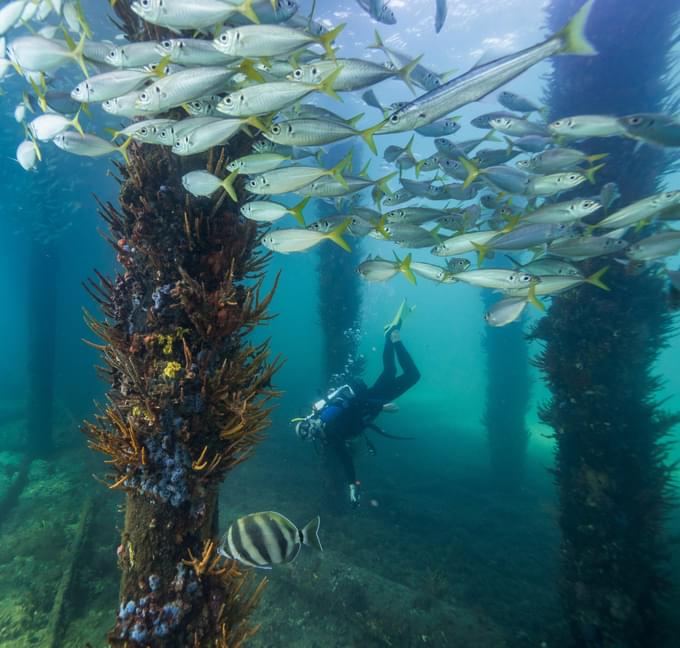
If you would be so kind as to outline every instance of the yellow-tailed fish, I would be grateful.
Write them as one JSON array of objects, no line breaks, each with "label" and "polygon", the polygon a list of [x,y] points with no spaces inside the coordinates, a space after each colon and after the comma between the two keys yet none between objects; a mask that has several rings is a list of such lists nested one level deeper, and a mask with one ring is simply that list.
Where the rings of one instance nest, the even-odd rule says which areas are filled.
[{"label": "yellow-tailed fish", "polygon": [[325,233],[301,228],[274,230],[269,232],[262,237],[261,242],[266,248],[275,252],[284,253],[299,252],[304,251],[316,245],[325,240],[330,240],[350,253],[351,249],[342,236],[349,224],[349,219],[348,219],[330,232]]}]

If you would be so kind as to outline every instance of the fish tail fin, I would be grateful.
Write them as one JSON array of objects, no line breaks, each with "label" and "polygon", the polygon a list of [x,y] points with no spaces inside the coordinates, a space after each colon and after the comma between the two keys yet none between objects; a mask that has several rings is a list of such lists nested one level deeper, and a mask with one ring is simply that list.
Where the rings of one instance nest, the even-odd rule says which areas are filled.
[{"label": "fish tail fin", "polygon": [[483,142],[496,142],[500,141],[497,136],[496,133],[495,129],[490,129],[487,133],[483,138],[481,138],[480,142],[478,145],[482,143]]},{"label": "fish tail fin", "polygon": [[335,243],[347,252],[351,252],[351,248],[342,236],[344,232],[349,226],[351,223],[351,218],[348,218],[344,221],[337,227],[325,235],[325,238],[327,238]]},{"label": "fish tail fin", "polygon": [[399,270],[411,284],[416,285],[417,281],[415,276],[412,270],[411,271],[412,254],[408,253],[404,259],[400,261],[395,253],[395,257],[399,263]]},{"label": "fish tail fin", "polygon": [[557,34],[564,44],[560,53],[584,56],[589,56],[596,55],[597,51],[593,45],[589,42],[585,34],[585,28],[594,0],[587,0],[587,1],[564,28]]},{"label": "fish tail fin", "polygon": [[430,235],[433,237],[434,241],[438,244],[442,242],[442,238],[439,234],[439,232],[442,227],[441,223],[438,224],[434,226],[432,230],[429,231]]},{"label": "fish tail fin", "polygon": [[603,168],[606,164],[601,164],[596,166],[584,170],[583,173],[589,181],[593,184],[595,183],[595,173],[599,170]]},{"label": "fish tail fin", "polygon": [[161,78],[168,76],[168,72],[167,71],[168,67],[171,62],[171,55],[167,54],[160,59],[153,69],[152,75]]},{"label": "fish tail fin", "polygon": [[31,133],[27,133],[32,143],[34,150],[39,161],[42,161],[42,154],[35,138]]},{"label": "fish tail fin", "polygon": [[312,196],[307,196],[301,201],[296,205],[290,208],[290,212],[302,227],[306,226],[303,214],[303,210],[309,202]]},{"label": "fish tail fin", "polygon": [[35,82],[32,78],[29,78],[29,83],[31,87],[36,95],[38,99],[38,103],[40,107],[43,112],[47,112],[48,108],[45,95],[43,91]]},{"label": "fish tail fin", "polygon": [[585,158],[588,162],[594,162],[602,159],[608,156],[610,154],[606,153],[601,153],[603,154],[596,154],[590,155]]},{"label": "fish tail fin", "polygon": [[262,82],[266,82],[264,76],[259,72],[255,66],[255,62],[250,59],[246,58],[240,62],[238,66],[238,70],[244,74],[248,79],[262,83]]},{"label": "fish tail fin", "polygon": [[471,241],[472,246],[473,246],[477,253],[478,259],[477,264],[478,262],[478,267],[481,267],[483,263],[491,249],[490,247],[482,244],[478,244]]},{"label": "fish tail fin", "polygon": [[424,56],[423,54],[417,57],[397,70],[395,74],[405,83],[411,92],[412,92],[415,96],[416,92],[411,80],[411,75]]},{"label": "fish tail fin", "polygon": [[425,163],[425,159],[418,161],[415,165],[415,173],[416,179],[419,178],[420,173]]},{"label": "fish tail fin", "polygon": [[253,8],[253,0],[244,0],[240,5],[234,6],[235,10],[243,15],[247,18],[253,23],[260,24],[259,18],[255,12]]},{"label": "fish tail fin", "polygon": [[513,148],[514,148],[514,144],[513,140],[506,136],[504,136],[507,145],[506,150],[506,152],[508,155],[512,154]]},{"label": "fish tail fin", "polygon": [[390,238],[388,233],[385,229],[384,226],[386,222],[387,215],[383,214],[376,225],[374,229],[378,232],[387,240]]},{"label": "fish tail fin", "polygon": [[221,183],[222,187],[229,196],[234,202],[238,201],[234,186],[234,182],[239,173],[238,168],[229,174]]},{"label": "fish tail fin", "polygon": [[128,136],[126,140],[121,145],[116,148],[121,154],[128,165],[130,163],[128,154],[127,149],[132,141],[132,136]]},{"label": "fish tail fin", "polygon": [[377,180],[376,179],[375,185],[379,188],[383,195],[389,195],[392,193],[387,183],[399,173],[395,171],[388,174]]},{"label": "fish tail fin", "polygon": [[358,176],[364,178],[369,178],[368,174],[368,170],[370,166],[371,160],[369,159],[361,170],[359,171]]},{"label": "fish tail fin", "polygon": [[83,34],[89,39],[93,39],[93,33],[85,17],[80,0],[75,3],[75,8],[76,12],[77,20],[83,31]]},{"label": "fish tail fin", "polygon": [[371,151],[374,155],[377,155],[377,151],[375,143],[373,136],[383,127],[386,122],[387,121],[383,121],[375,125],[364,130],[359,131],[359,133],[368,146]]},{"label": "fish tail fin", "polygon": [[327,175],[329,175],[342,185],[345,189],[349,189],[347,182],[342,174],[348,164],[351,164],[352,154],[352,150],[350,150],[346,156],[337,164],[333,167],[327,171]]},{"label": "fish tail fin", "polygon": [[544,312],[545,308],[544,304],[539,300],[537,299],[536,294],[536,283],[532,283],[530,287],[528,292],[527,301],[530,303],[540,311]]},{"label": "fish tail fin", "polygon": [[254,116],[250,116],[244,120],[246,124],[250,125],[262,132],[266,132],[267,128],[263,122],[258,117]]},{"label": "fish tail fin", "polygon": [[319,42],[325,50],[328,58],[335,61],[335,53],[332,47],[333,42],[346,26],[346,23],[342,23],[333,29],[323,34],[318,37]]},{"label": "fish tail fin", "polygon": [[603,275],[609,270],[609,266],[605,266],[585,279],[586,283],[588,283],[604,290],[610,291],[610,288],[601,280]]},{"label": "fish tail fin", "polygon": [[467,172],[467,176],[463,184],[463,188],[467,188],[478,176],[481,170],[473,162],[464,157],[460,156],[458,159],[461,163]]},{"label": "fish tail fin", "polygon": [[333,84],[342,70],[342,66],[338,66],[331,74],[318,84],[315,86],[317,90],[323,92],[332,98],[338,101],[342,102],[341,98],[334,89]]},{"label": "fish tail fin", "polygon": [[79,121],[80,111],[79,109],[78,111],[74,117],[71,121],[72,126],[75,128],[80,135],[84,135],[84,132],[81,125]]},{"label": "fish tail fin", "polygon": [[411,137],[408,142],[405,148],[404,147],[404,152],[405,152],[412,156],[413,154],[412,150],[412,146],[413,144],[415,135],[411,135]]},{"label": "fish tail fin", "polygon": [[64,31],[66,43],[71,51],[70,56],[77,62],[87,79],[90,76],[86,66],[84,55],[84,47],[87,37],[84,29],[76,46],[73,40],[68,33],[69,32]]},{"label": "fish tail fin", "polygon": [[357,124],[365,114],[366,113],[362,112],[353,117],[346,120],[347,124],[355,128]]},{"label": "fish tail fin", "polygon": [[370,49],[381,49],[385,46],[380,35],[377,29],[374,32],[374,42],[372,45],[368,45],[367,48]]},{"label": "fish tail fin", "polygon": [[320,516],[317,516],[304,526],[301,531],[302,544],[315,548],[319,551],[323,551],[318,534],[320,526]]}]

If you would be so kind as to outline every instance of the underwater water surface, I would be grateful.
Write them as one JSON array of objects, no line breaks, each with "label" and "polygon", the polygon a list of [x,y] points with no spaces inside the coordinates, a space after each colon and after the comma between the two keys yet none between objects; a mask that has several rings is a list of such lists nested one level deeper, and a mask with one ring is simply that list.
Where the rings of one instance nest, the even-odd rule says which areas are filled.
[{"label": "underwater water surface", "polygon": [[[428,245],[398,246],[379,231],[390,222],[374,218],[369,236],[344,236],[353,249],[348,255],[329,239],[301,252],[273,252],[266,266],[262,292],[277,283],[269,314],[246,338],[285,361],[271,381],[276,391],[269,423],[249,458],[227,472],[219,490],[216,541],[239,519],[256,512],[277,511],[300,529],[319,515],[321,553],[295,534],[286,539],[295,560],[261,571],[244,541],[228,556],[269,581],[251,619],[260,628],[245,644],[260,647],[627,647],[680,645],[678,532],[676,418],[680,408],[680,337],[677,333],[678,286],[668,279],[680,270],[679,250],[637,263],[623,252],[603,257],[565,256],[584,284],[561,294],[539,293],[537,280],[526,293],[507,293],[503,287],[428,280],[419,274],[411,283],[406,261],[446,266],[430,249],[457,234],[489,229],[508,234],[537,207],[568,199],[603,200],[603,183],[615,182],[621,197],[607,214],[652,194],[680,190],[676,137],[680,119],[677,53],[680,9],[670,0],[645,6],[636,0],[594,0],[585,32],[599,56],[552,56],[449,113],[461,128],[446,137],[457,143],[488,137],[470,150],[456,149],[448,159],[460,165],[483,147],[518,154],[506,167],[533,154],[516,148],[520,134],[476,128],[470,121],[485,113],[508,110],[498,97],[505,89],[537,106],[514,114],[550,138],[550,145],[591,155],[568,172],[605,166],[572,192],[544,197],[495,185],[481,161],[475,196],[462,201],[416,200],[392,207],[369,189],[344,202],[314,197],[303,209],[306,224],[363,208],[382,214],[401,206],[479,208],[478,221],[450,230],[427,220]],[[0,329],[4,343],[0,375],[0,648],[127,645],[176,646],[155,628],[147,634],[106,637],[125,620],[120,578],[129,554],[125,492],[112,488],[111,467],[89,448],[82,422],[113,402],[96,337],[83,320],[83,310],[100,320],[111,320],[82,287],[94,270],[118,279],[131,271],[109,225],[97,214],[102,204],[118,205],[122,156],[81,157],[41,141],[42,160],[28,173],[15,160],[26,123],[40,113],[36,89],[9,66],[0,86],[3,201],[0,210]],[[299,0],[297,13],[329,29],[344,22],[336,55],[384,63],[415,60],[442,75],[440,83],[545,40],[584,5],[580,0],[427,0],[372,2]],[[346,383],[358,394],[385,370],[384,348],[401,339],[420,376],[403,394],[380,400],[368,427],[335,450],[323,435],[302,440],[294,423],[313,414],[312,405]],[[387,147],[401,147],[415,164],[436,152],[433,138],[408,131],[375,135],[375,155],[358,137],[318,147],[320,156],[284,162],[332,168],[352,149],[350,169],[356,176],[368,160],[371,180],[388,175],[392,193],[403,179],[443,184],[467,179],[386,159]],[[367,103],[362,90],[341,93],[341,103],[318,91],[299,103],[323,107],[346,120],[364,112],[359,129],[382,123],[397,107],[426,93],[395,78],[371,86],[385,113]],[[636,113],[674,115],[654,142],[628,134],[570,139],[545,129],[557,119],[589,113],[619,117]],[[513,249],[473,246],[460,254],[475,269],[511,270],[545,254],[549,240]],[[113,47],[126,43],[109,4],[80,0],[93,37]],[[631,243],[678,228],[677,204],[631,224],[619,235]],[[91,104],[79,115],[85,131],[104,136],[132,122]],[[78,42],[76,2],[64,2],[71,10],[8,29],[7,42],[47,24],[64,24]],[[524,304],[516,320],[501,327],[489,326],[484,315],[509,294]],[[83,77],[74,62],[49,73],[43,90],[70,91]],[[193,199],[175,178],[160,178],[156,196],[187,209]],[[358,268],[377,257],[394,266],[394,276],[385,282],[360,276]],[[273,55],[253,58],[266,72],[298,61]],[[606,265],[603,288],[583,282]],[[449,6],[442,28],[435,32],[436,7]],[[573,235],[593,236],[593,221],[584,220]],[[298,204],[302,196],[281,192],[286,206]],[[389,329],[405,299],[403,322]],[[296,226],[290,215],[272,230]],[[599,582],[591,558],[611,582]],[[16,121],[15,107],[35,112]],[[239,207],[250,196],[237,184]],[[376,31],[392,55],[376,47]],[[497,201],[489,209],[480,201],[485,194]],[[502,204],[511,216],[494,221]],[[347,455],[357,478],[347,479]]]}]

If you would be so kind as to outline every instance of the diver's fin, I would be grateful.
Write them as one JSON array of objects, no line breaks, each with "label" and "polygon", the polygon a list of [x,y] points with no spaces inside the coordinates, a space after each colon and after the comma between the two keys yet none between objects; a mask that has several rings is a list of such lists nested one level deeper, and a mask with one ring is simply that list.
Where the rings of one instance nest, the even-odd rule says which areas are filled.
[{"label": "diver's fin", "polygon": [[404,298],[401,303],[396,313],[391,322],[384,326],[384,331],[386,335],[394,329],[400,329],[402,324],[403,320],[408,313],[407,308],[407,300],[408,299]]}]

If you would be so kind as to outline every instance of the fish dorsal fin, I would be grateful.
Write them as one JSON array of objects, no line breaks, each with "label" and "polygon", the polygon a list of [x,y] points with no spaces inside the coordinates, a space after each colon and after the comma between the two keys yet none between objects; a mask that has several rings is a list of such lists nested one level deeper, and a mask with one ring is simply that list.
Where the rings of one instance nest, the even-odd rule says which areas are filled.
[{"label": "fish dorsal fin", "polygon": [[510,49],[497,46],[495,47],[491,47],[484,51],[472,67],[471,70],[476,69],[512,53]]}]

